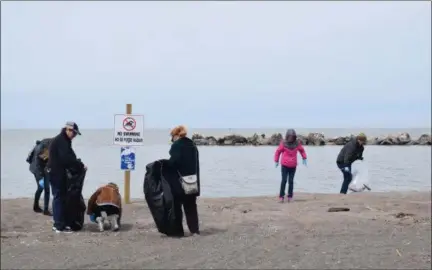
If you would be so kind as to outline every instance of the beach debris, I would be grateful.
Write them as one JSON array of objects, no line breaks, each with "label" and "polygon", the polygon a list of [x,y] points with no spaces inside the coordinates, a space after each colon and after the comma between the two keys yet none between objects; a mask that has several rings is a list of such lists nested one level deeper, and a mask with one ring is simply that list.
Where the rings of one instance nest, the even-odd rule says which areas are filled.
[{"label": "beach debris", "polygon": [[328,212],[345,212],[350,211],[350,208],[342,207],[332,207],[328,209]]},{"label": "beach debris", "polygon": [[408,217],[412,217],[416,215],[409,213],[400,212],[394,215],[396,218],[400,218],[400,219]]},{"label": "beach debris", "polygon": [[401,252],[397,249],[396,248],[396,253],[400,256],[398,257],[402,257],[402,256]]}]

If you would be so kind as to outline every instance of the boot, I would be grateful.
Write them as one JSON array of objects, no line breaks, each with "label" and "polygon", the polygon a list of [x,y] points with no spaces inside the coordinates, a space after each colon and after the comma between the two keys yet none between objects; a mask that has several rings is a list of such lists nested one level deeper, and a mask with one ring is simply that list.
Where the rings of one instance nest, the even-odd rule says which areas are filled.
[{"label": "boot", "polygon": [[52,216],[52,213],[47,209],[43,211],[43,215],[50,216]]},{"label": "boot", "polygon": [[36,201],[35,200],[33,207],[34,212],[38,213],[42,213],[43,211],[40,207]]}]

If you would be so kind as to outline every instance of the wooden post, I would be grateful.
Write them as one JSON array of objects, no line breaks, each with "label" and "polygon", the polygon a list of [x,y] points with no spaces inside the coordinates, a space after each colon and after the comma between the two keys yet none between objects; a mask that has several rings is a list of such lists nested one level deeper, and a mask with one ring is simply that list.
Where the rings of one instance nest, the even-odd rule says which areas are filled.
[{"label": "wooden post", "polygon": [[[124,173],[124,200],[126,204],[130,204],[130,170],[126,170]],[[132,114],[132,104],[126,104],[126,114]]]}]

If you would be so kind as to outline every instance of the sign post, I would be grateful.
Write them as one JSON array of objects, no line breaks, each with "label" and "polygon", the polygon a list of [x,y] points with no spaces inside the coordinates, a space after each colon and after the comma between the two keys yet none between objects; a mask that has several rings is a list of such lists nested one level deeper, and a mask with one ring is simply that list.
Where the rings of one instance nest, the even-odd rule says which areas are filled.
[{"label": "sign post", "polygon": [[118,114],[114,115],[114,129],[113,144],[122,146],[120,155],[121,159],[120,169],[124,171],[124,200],[126,204],[130,204],[130,183],[131,171],[135,169],[135,150],[132,146],[143,146],[144,119],[144,115],[132,115],[132,104],[126,104],[126,114]]}]

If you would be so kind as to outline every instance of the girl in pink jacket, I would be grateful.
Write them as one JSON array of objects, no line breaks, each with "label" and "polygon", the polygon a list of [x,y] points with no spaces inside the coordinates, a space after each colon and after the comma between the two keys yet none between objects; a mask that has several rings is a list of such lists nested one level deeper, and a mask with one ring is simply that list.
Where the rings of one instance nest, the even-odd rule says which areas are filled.
[{"label": "girl in pink jacket", "polygon": [[280,189],[279,199],[282,204],[284,202],[285,190],[286,185],[288,179],[288,201],[291,201],[293,198],[294,176],[296,171],[297,163],[297,154],[299,151],[303,159],[303,163],[306,167],[307,163],[307,158],[306,153],[301,143],[297,138],[296,133],[294,129],[288,129],[285,136],[285,140],[282,140],[276,151],[274,156],[275,166],[278,167],[279,163],[280,156],[282,155],[281,161],[282,165],[281,169],[282,177]]}]

